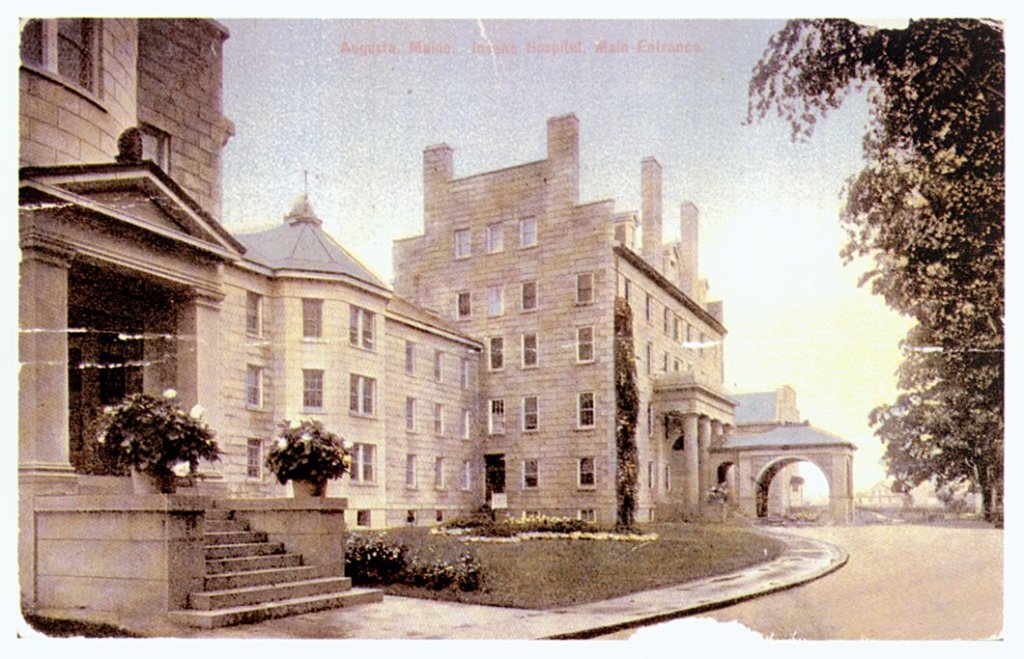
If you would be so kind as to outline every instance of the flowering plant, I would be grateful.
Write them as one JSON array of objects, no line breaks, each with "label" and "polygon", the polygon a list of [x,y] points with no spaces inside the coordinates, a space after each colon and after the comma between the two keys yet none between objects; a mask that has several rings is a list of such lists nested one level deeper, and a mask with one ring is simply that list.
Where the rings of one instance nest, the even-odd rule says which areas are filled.
[{"label": "flowering plant", "polygon": [[708,492],[708,503],[717,503],[722,504],[727,502],[729,497],[729,492],[728,487],[724,484],[720,483],[710,488]]},{"label": "flowering plant", "polygon": [[326,429],[320,421],[286,421],[281,424],[282,432],[270,449],[265,460],[266,466],[274,473],[281,484],[286,484],[289,480],[310,482],[316,485],[314,495],[322,495],[327,481],[340,478],[351,466],[351,457],[348,452],[351,445]]},{"label": "flowering plant", "polygon": [[101,427],[97,440],[104,455],[119,467],[127,466],[149,475],[159,482],[163,492],[173,491],[174,477],[187,477],[196,471],[200,459],[214,461],[219,459],[219,449],[214,439],[214,433],[202,419],[205,410],[197,404],[187,413],[174,402],[178,394],[172,389],[167,389],[160,398],[144,394],[131,394],[117,405],[105,407],[101,419]]}]

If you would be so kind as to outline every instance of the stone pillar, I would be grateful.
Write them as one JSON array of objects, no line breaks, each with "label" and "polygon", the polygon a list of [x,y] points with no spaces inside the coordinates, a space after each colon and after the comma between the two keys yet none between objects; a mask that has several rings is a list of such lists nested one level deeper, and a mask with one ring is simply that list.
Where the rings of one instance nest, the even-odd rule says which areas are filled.
[{"label": "stone pillar", "polygon": [[[221,407],[217,404],[219,396],[219,375],[221,368],[219,349],[219,317],[221,299],[205,293],[194,292],[191,298],[181,304],[178,313],[177,325],[178,345],[176,386],[179,396],[179,404],[186,409],[197,403],[214,412]],[[209,424],[214,425],[216,420],[208,418]]]},{"label": "stone pillar", "polygon": [[686,513],[690,515],[698,514],[700,507],[700,471],[698,437],[698,416],[694,414],[686,414],[683,421],[684,443],[684,471],[682,475],[681,484],[683,491],[683,502]]},{"label": "stone pillar", "polygon": [[70,462],[69,442],[67,309],[68,303],[68,272],[74,252],[69,248],[37,238],[22,236],[19,293],[19,411],[18,420],[19,580],[23,607],[35,606],[35,525],[33,505],[36,496],[76,493],[77,478]]},{"label": "stone pillar", "polygon": [[711,442],[712,428],[711,419],[706,416],[700,416],[698,426],[699,495],[699,502],[702,508],[706,507],[708,493],[715,479],[711,471],[711,463],[709,451]]}]

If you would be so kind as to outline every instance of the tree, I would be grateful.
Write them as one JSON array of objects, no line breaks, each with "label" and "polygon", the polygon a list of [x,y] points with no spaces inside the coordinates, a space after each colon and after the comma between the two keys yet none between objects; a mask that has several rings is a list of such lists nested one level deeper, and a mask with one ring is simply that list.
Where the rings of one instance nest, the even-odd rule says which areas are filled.
[{"label": "tree", "polygon": [[816,121],[840,106],[850,93],[867,92],[871,116],[863,141],[864,169],[847,184],[845,208],[839,217],[848,239],[840,255],[847,264],[859,257],[871,257],[872,265],[861,279],[892,308],[917,320],[902,345],[907,355],[898,372],[900,393],[895,403],[874,409],[869,419],[886,448],[886,463],[898,491],[905,491],[933,477],[938,486],[965,484],[981,493],[987,520],[1001,515],[1003,483],[1004,398],[1005,52],[1002,25],[978,19],[913,20],[903,29],[880,29],[844,20],[792,20],[771,39],[751,78],[749,120],[762,119],[773,109],[791,125],[794,140],[811,138]]},{"label": "tree", "polygon": [[638,457],[636,439],[636,430],[639,413],[639,392],[636,380],[636,369],[631,308],[625,298],[617,297],[615,303],[614,327],[615,333],[614,356],[616,396],[616,444],[617,466],[616,470],[617,528],[624,529],[633,528],[636,520],[638,471]]}]

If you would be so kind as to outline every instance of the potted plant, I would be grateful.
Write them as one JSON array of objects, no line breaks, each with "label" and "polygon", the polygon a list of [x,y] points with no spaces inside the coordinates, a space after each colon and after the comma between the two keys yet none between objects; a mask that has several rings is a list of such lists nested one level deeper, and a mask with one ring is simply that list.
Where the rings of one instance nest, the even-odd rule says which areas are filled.
[{"label": "potted plant", "polygon": [[341,478],[351,465],[350,444],[328,430],[318,421],[282,421],[280,434],[266,456],[266,465],[282,485],[292,480],[294,495],[299,496],[324,496],[328,480]]},{"label": "potted plant", "polygon": [[219,449],[214,439],[214,433],[203,420],[203,408],[197,404],[187,413],[176,405],[177,392],[168,388],[160,398],[145,394],[132,394],[116,405],[103,408],[98,439],[102,454],[118,468],[126,467],[131,469],[135,493],[174,493],[178,477],[186,477],[197,472],[199,459],[214,461],[219,460]]}]

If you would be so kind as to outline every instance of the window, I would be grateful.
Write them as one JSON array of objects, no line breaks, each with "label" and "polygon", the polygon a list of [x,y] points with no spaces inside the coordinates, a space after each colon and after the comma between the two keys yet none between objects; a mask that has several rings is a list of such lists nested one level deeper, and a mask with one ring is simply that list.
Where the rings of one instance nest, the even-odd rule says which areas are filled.
[{"label": "window", "polygon": [[519,244],[520,248],[531,247],[537,245],[537,223],[536,218],[531,217],[520,220],[519,225]]},{"label": "window", "polygon": [[461,438],[466,440],[470,439],[471,433],[471,427],[472,418],[470,409],[463,409],[461,419],[462,419],[461,428]]},{"label": "window", "polygon": [[576,300],[577,304],[588,304],[592,303],[594,298],[593,283],[593,273],[582,273],[576,275]]},{"label": "window", "polygon": [[667,337],[671,330],[671,313],[668,307],[663,308],[663,332]]},{"label": "window", "polygon": [[669,355],[666,351],[663,355],[663,359],[662,372],[668,372],[669,368]]},{"label": "window", "polygon": [[468,389],[470,386],[470,363],[468,359],[464,358],[461,361],[461,385],[462,389]]},{"label": "window", "polygon": [[445,457],[436,457],[434,465],[434,485],[435,489],[445,489]]},{"label": "window", "polygon": [[262,441],[259,439],[247,439],[246,462],[247,469],[246,474],[247,478],[258,480],[262,478]]},{"label": "window", "polygon": [[375,343],[375,313],[353,305],[350,308],[350,336],[349,334],[350,345],[361,347],[368,350],[373,350]]},{"label": "window", "polygon": [[443,405],[439,403],[435,403],[434,408],[434,417],[433,421],[434,425],[434,434],[440,436],[444,434],[444,414]]},{"label": "window", "polygon": [[536,431],[539,427],[539,408],[537,396],[525,396],[522,400],[522,429],[525,431]]},{"label": "window", "polygon": [[472,296],[470,291],[465,291],[457,293],[456,318],[462,320],[470,318],[472,313]]},{"label": "window", "polygon": [[412,397],[407,397],[405,406],[406,430],[413,432],[416,430],[415,418],[416,416],[416,399]]},{"label": "window", "polygon": [[664,467],[664,483],[663,487],[666,492],[671,490],[671,473],[670,466],[666,464]]},{"label": "window", "polygon": [[536,333],[527,333],[522,335],[521,349],[522,359],[522,368],[536,367],[538,363],[537,345],[538,341]]},{"label": "window", "polygon": [[653,489],[654,483],[654,463],[651,461],[649,461],[647,467],[647,487],[649,490]]},{"label": "window", "polygon": [[596,483],[595,462],[593,457],[583,457],[578,460],[578,485],[581,487],[594,487]]},{"label": "window", "polygon": [[32,19],[25,24],[21,37],[21,59],[24,64],[48,70],[82,89],[96,92],[97,68],[98,63],[97,52],[100,40],[98,21],[87,19],[64,19],[52,20]]},{"label": "window", "polygon": [[488,342],[489,352],[489,366],[490,370],[500,370],[504,368],[503,347],[503,337],[491,337]]},{"label": "window", "polygon": [[582,509],[578,511],[578,516],[579,520],[588,523],[596,523],[596,514],[594,509]]},{"label": "window", "polygon": [[415,355],[415,343],[406,340],[405,347],[405,372],[410,375],[414,373]]},{"label": "window", "polygon": [[679,359],[674,359],[674,369],[672,369],[676,372],[680,372],[681,370],[681,363]]},{"label": "window", "polygon": [[652,323],[653,315],[653,300],[651,295],[647,293],[645,300],[645,319],[647,323]]},{"label": "window", "polygon": [[686,343],[693,343],[693,326],[688,324],[687,323],[686,330]]},{"label": "window", "polygon": [[246,331],[248,335],[261,336],[262,332],[262,296],[251,291],[247,292],[246,313]]},{"label": "window", "polygon": [[673,340],[677,341],[681,340],[681,321],[679,317],[675,315],[673,325],[673,334],[672,336]]},{"label": "window", "polygon": [[595,426],[595,401],[593,392],[584,392],[578,394],[578,428],[590,428]]},{"label": "window", "polygon": [[435,519],[437,523],[443,523],[444,519],[444,511],[439,509],[435,511]]},{"label": "window", "polygon": [[461,229],[454,232],[454,255],[456,259],[468,258],[471,254],[470,239],[470,229]]},{"label": "window", "polygon": [[505,430],[505,412],[503,399],[491,399],[489,402],[489,407],[488,430],[490,435],[500,434],[504,434]]},{"label": "window", "polygon": [[470,490],[472,483],[472,465],[470,460],[464,460],[462,464],[460,486],[462,490]]},{"label": "window", "polygon": [[321,411],[323,408],[323,384],[324,370],[309,370],[303,369],[303,408],[307,411]]},{"label": "window", "polygon": [[630,302],[632,296],[631,291],[632,285],[631,287],[631,282],[628,278],[624,278],[624,297],[627,302]]},{"label": "window", "polygon": [[263,371],[262,367],[251,365],[247,365],[245,388],[245,403],[247,408],[252,409],[258,409],[262,407]]},{"label": "window", "polygon": [[503,251],[503,227],[499,224],[495,223],[487,226],[486,231],[486,249],[488,254],[498,253]]},{"label": "window", "polygon": [[322,305],[323,301],[319,299],[303,298],[302,303],[303,333],[303,338],[322,338]]},{"label": "window", "polygon": [[653,438],[654,434],[654,423],[653,404],[648,402],[647,407],[647,433],[649,438]]},{"label": "window", "polygon": [[416,455],[412,454],[407,454],[406,459],[406,466],[405,483],[407,488],[417,488],[416,467]]},{"label": "window", "polygon": [[356,514],[356,525],[360,527],[367,527],[371,526],[371,512],[368,510],[358,510]]},{"label": "window", "polygon": [[491,317],[501,316],[504,312],[503,293],[503,286],[499,285],[487,286],[487,294],[488,316]]},{"label": "window", "polygon": [[369,416],[374,415],[375,383],[375,379],[360,375],[350,373],[350,413]]},{"label": "window", "polygon": [[416,510],[411,510],[407,510],[406,523],[409,525],[416,525]]},{"label": "window", "polygon": [[529,281],[527,282],[523,282],[521,288],[521,311],[531,311],[537,309],[537,285],[535,281]]},{"label": "window", "polygon": [[362,443],[355,443],[351,451],[351,456],[352,460],[350,472],[352,482],[373,483],[375,478],[374,470],[376,449],[375,451],[375,445]]},{"label": "window", "polygon": [[523,489],[530,489],[537,488],[539,483],[538,468],[538,460],[534,459],[528,459],[523,461]]},{"label": "window", "polygon": [[577,329],[577,362],[594,362],[593,327],[581,327]]},{"label": "window", "polygon": [[646,344],[645,357],[645,364],[646,374],[651,375],[653,368],[653,346],[650,342]]}]

